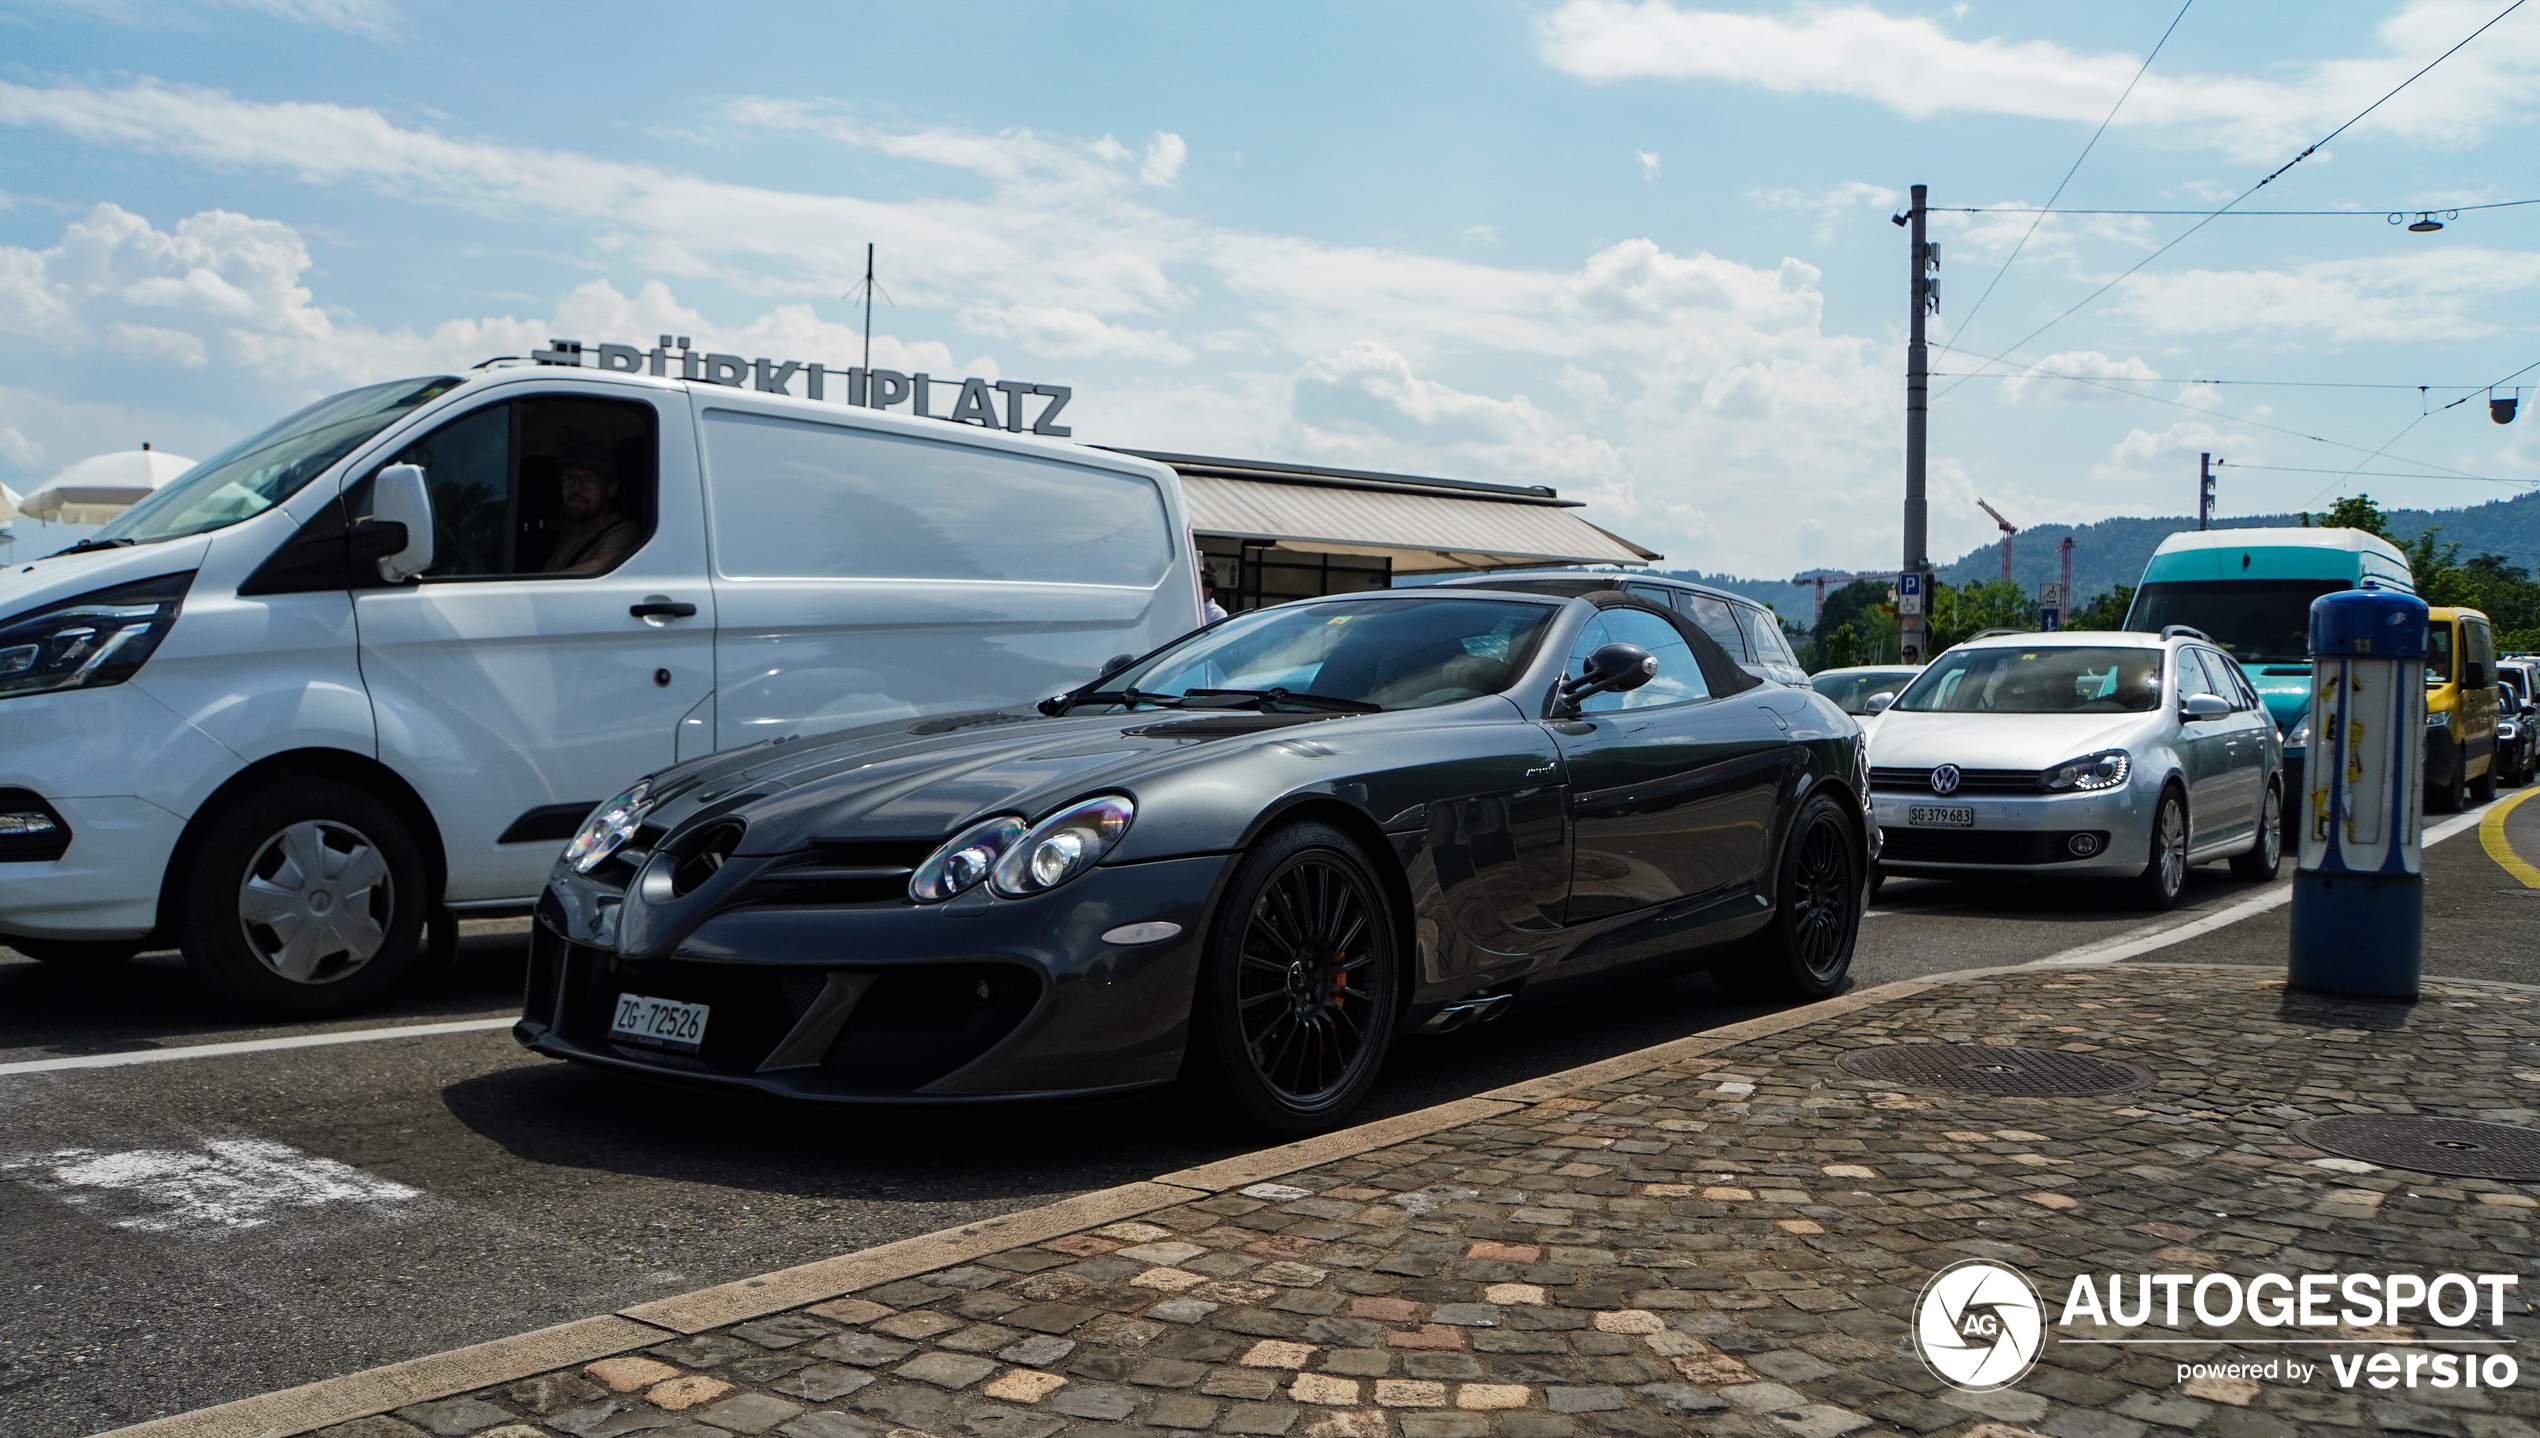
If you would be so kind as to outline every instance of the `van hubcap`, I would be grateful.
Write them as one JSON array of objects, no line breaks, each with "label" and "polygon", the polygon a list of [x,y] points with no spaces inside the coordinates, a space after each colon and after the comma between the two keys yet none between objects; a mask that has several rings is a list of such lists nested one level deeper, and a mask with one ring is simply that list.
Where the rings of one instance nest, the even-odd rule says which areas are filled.
[{"label": "van hubcap", "polygon": [[249,949],[276,975],[299,984],[324,984],[342,979],[369,962],[382,947],[393,911],[393,885],[385,859],[366,834],[341,823],[314,820],[296,823],[271,836],[259,849],[243,875],[238,896],[239,924]]}]

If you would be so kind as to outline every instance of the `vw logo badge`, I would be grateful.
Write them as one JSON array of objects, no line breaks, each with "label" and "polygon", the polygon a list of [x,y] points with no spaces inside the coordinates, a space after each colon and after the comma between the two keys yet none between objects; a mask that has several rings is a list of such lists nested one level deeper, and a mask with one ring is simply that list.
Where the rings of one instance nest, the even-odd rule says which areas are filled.
[{"label": "vw logo badge", "polygon": [[1988,1392],[2009,1386],[2028,1373],[2041,1351],[2044,1325],[2042,1301],[2031,1282],[2015,1270],[1985,1260],[1965,1260],[1933,1275],[1917,1299],[1914,1315],[1914,1338],[1918,1353],[1934,1375],[1961,1391]]},{"label": "vw logo badge", "polygon": [[1942,764],[1932,771],[1929,778],[1929,785],[1933,792],[1943,795],[1952,794],[1960,787],[1963,775],[1960,769],[1953,764]]}]

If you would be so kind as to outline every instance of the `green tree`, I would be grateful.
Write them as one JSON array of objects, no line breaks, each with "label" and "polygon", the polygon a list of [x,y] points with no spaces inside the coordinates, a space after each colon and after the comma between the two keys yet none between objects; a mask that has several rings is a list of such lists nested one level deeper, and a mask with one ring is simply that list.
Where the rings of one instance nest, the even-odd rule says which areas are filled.
[{"label": "green tree", "polygon": [[1930,612],[1933,650],[1935,654],[1988,628],[2035,629],[2038,623],[2037,606],[2015,581],[1997,579],[1955,588],[1934,580]]},{"label": "green tree", "polygon": [[2087,603],[2073,608],[2066,617],[2063,628],[2077,630],[2110,631],[2121,630],[2136,592],[2134,585],[2117,585],[2096,595]]},{"label": "green tree", "polygon": [[1853,666],[1859,663],[1861,644],[1860,636],[1851,623],[1846,622],[1823,634],[1813,645],[1812,672]]},{"label": "green tree", "polygon": [[[2329,512],[2319,517],[2319,527],[2359,529],[2397,544],[2397,538],[2389,531],[2386,513],[2366,493],[2337,500]],[[2306,512],[2302,515],[2304,527],[2312,527],[2313,517]]]},{"label": "green tree", "polygon": [[2433,606],[2474,608],[2487,615],[2495,627],[2497,648],[2502,652],[2524,652],[2540,647],[2540,583],[2535,583],[2529,571],[2509,563],[2504,556],[2485,552],[2463,563],[2458,557],[2463,545],[2440,543],[2438,529],[2427,529],[2407,549],[2412,574],[2419,596]]}]

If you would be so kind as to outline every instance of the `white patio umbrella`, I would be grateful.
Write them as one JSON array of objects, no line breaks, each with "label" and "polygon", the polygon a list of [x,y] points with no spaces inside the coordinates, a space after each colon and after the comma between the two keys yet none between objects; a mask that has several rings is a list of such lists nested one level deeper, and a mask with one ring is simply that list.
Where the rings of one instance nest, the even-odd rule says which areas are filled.
[{"label": "white patio umbrella", "polygon": [[96,456],[69,466],[22,499],[14,500],[16,513],[51,523],[104,524],[163,484],[194,466],[195,460],[146,447]]}]

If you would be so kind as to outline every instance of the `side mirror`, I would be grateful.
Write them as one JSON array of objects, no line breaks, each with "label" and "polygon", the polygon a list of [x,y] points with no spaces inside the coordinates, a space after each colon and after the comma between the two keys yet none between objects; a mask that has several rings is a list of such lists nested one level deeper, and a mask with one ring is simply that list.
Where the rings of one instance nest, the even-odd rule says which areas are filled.
[{"label": "side mirror", "polygon": [[2206,693],[2188,697],[2181,706],[2184,717],[2190,721],[2210,720],[2225,717],[2231,712],[2229,702],[2217,696]]},{"label": "side mirror", "polygon": [[423,468],[403,463],[382,469],[374,483],[370,515],[357,526],[355,537],[359,553],[376,558],[379,576],[388,583],[401,583],[431,567],[435,556],[435,533],[430,496]]},{"label": "side mirror", "polygon": [[1110,657],[1101,664],[1096,679],[1106,678],[1124,669],[1134,662],[1137,656],[1131,653],[1121,653]]},{"label": "side mirror", "polygon": [[1867,714],[1876,715],[1884,712],[1894,704],[1896,695],[1883,693],[1870,696],[1865,703]]},{"label": "side mirror", "polygon": [[1654,656],[1637,646],[1619,642],[1602,645],[1589,655],[1579,678],[1565,682],[1560,689],[1560,703],[1565,710],[1575,712],[1581,700],[1601,692],[1627,692],[1643,686],[1658,673],[1658,663]]}]

